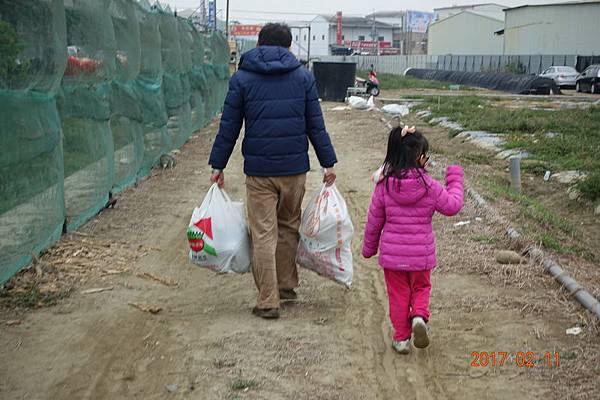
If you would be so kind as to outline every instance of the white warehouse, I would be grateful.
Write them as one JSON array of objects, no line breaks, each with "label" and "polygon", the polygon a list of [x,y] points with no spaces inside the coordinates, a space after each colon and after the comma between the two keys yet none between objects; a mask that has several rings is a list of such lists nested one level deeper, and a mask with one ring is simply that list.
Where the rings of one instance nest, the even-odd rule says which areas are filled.
[{"label": "white warehouse", "polygon": [[464,10],[437,21],[429,26],[428,35],[428,55],[494,55],[503,53],[503,38],[494,33],[504,28],[504,13],[500,11],[482,11]]},{"label": "white warehouse", "polygon": [[600,55],[600,1],[574,1],[570,2],[538,5],[529,5],[506,9],[505,14],[504,45],[505,54],[509,55],[526,54],[537,54],[541,55],[562,54]]},{"label": "white warehouse", "polygon": [[[292,50],[297,56],[305,58],[307,53],[310,39],[310,49],[311,57],[326,56],[331,54],[330,47],[336,44],[336,39],[337,23],[335,15],[318,15],[305,26],[299,27],[300,24],[288,23],[292,28]],[[342,16],[342,40],[347,44],[352,41],[375,41],[392,43],[394,38],[394,26],[383,22],[362,17],[350,17]],[[307,27],[310,26],[310,35]]]}]

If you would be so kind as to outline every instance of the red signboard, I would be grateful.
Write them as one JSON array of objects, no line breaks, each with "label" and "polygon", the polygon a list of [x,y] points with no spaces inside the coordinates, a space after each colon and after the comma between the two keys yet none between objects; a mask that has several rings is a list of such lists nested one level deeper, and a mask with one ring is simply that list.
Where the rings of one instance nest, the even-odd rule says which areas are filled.
[{"label": "red signboard", "polygon": [[336,15],[337,19],[337,27],[336,38],[336,42],[338,45],[342,45],[343,40],[342,39],[343,34],[342,31],[342,11],[338,11]]},{"label": "red signboard", "polygon": [[345,45],[354,49],[376,49],[378,48],[383,49],[392,47],[391,42],[387,42],[381,41],[380,42],[374,41],[345,41]]},{"label": "red signboard", "polygon": [[262,25],[246,25],[240,24],[238,25],[233,25],[231,28],[231,35],[234,36],[258,36],[262,27]]}]

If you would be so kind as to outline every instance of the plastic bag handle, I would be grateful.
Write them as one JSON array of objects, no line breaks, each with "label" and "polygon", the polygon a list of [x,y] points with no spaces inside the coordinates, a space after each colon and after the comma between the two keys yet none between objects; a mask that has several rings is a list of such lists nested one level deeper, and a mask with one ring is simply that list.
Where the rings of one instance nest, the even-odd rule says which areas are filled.
[{"label": "plastic bag handle", "polygon": [[217,183],[213,183],[209,190],[210,199],[212,200],[212,199],[216,193],[220,194],[224,199],[227,202],[231,203],[232,201],[228,194],[226,193],[224,189],[220,188]]}]

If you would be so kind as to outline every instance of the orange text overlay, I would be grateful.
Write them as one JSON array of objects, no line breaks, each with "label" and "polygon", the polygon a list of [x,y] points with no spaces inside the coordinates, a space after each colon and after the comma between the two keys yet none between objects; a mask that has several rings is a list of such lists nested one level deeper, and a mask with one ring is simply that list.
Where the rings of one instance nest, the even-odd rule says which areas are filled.
[{"label": "orange text overlay", "polygon": [[470,365],[473,367],[493,367],[514,366],[522,368],[539,367],[558,368],[560,364],[560,357],[559,352],[538,352],[530,351],[508,352],[498,351],[484,352],[473,351],[471,354],[471,361]]}]

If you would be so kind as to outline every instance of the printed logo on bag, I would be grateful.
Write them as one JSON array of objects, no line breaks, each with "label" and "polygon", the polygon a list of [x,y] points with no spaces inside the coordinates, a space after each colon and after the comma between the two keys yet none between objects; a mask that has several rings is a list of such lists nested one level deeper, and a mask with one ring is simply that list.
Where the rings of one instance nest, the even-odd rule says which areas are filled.
[{"label": "printed logo on bag", "polygon": [[206,241],[207,237],[212,243],[213,239],[212,224],[211,217],[206,219],[202,219],[195,223],[193,227],[189,227],[187,233],[190,248],[193,252],[198,253],[203,252],[216,257],[218,252],[210,245]]},{"label": "printed logo on bag", "polygon": [[328,201],[330,194],[328,190],[324,190],[315,200],[315,206],[309,213],[306,220],[307,221],[303,228],[303,232],[305,236],[310,237],[314,237],[318,234],[320,227],[320,218],[327,216],[328,208]]}]

